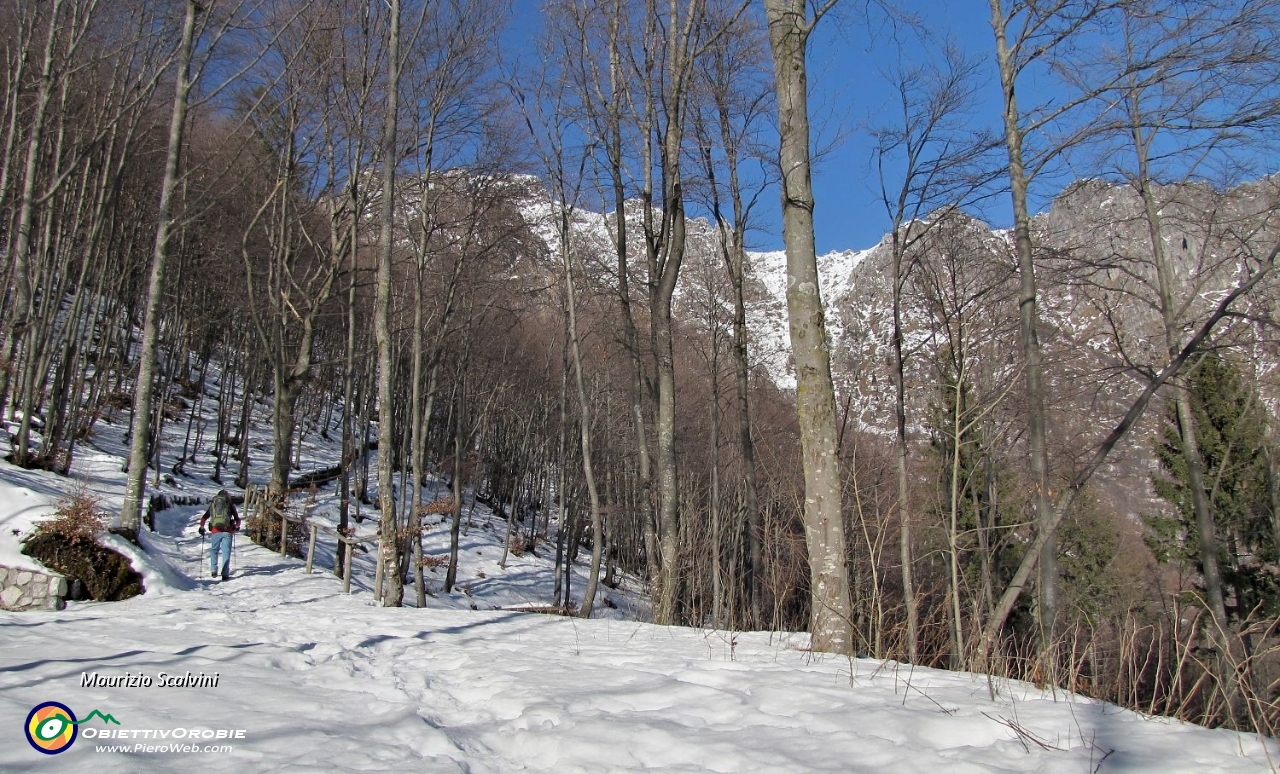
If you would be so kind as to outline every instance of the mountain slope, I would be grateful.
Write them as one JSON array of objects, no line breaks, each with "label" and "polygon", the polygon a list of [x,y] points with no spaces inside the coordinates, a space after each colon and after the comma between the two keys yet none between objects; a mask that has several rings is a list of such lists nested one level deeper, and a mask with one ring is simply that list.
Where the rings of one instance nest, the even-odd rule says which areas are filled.
[{"label": "mountain slope", "polygon": [[[809,654],[797,649],[804,637],[673,628],[613,620],[580,620],[506,611],[374,608],[369,593],[342,594],[339,581],[325,573],[304,574],[301,563],[238,540],[235,577],[227,584],[205,585],[186,576],[197,564],[196,508],[163,511],[158,534],[145,536],[148,594],[119,604],[73,603],[64,612],[0,613],[6,647],[0,654],[0,768],[13,771],[186,772],[415,770],[484,772],[763,771],[1007,771],[1252,772],[1268,765],[1258,737],[1140,716],[1100,702],[1049,693],[1021,683],[998,683],[994,700],[984,676]],[[39,754],[22,740],[23,719],[35,705],[58,700],[84,719],[94,708],[119,720],[117,726],[88,721],[69,750],[53,757]],[[131,674],[158,681],[160,675],[217,675],[216,688],[81,687],[82,680]],[[243,739],[201,741],[194,751],[172,752],[174,729],[244,730]],[[130,738],[97,739],[106,729]]]}]

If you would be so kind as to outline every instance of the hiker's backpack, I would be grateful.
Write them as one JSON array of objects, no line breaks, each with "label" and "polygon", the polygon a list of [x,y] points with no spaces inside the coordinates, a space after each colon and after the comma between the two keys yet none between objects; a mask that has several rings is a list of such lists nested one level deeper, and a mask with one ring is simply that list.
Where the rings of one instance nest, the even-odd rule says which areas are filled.
[{"label": "hiker's backpack", "polygon": [[227,497],[222,495],[216,495],[212,501],[210,507],[210,514],[209,525],[212,530],[222,532],[230,531],[232,523],[231,506]]}]

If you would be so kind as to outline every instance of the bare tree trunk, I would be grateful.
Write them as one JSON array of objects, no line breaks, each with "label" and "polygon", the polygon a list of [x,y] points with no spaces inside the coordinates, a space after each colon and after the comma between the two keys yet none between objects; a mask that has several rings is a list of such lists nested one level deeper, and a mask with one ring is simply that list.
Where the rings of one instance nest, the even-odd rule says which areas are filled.
[{"label": "bare tree trunk", "polygon": [[1280,565],[1280,460],[1276,452],[1274,439],[1268,439],[1264,447],[1268,469],[1268,490],[1271,513],[1272,544],[1274,553],[1270,561]]},{"label": "bare tree trunk", "polygon": [[[664,65],[663,84],[665,123],[661,133],[662,181],[662,226],[650,248],[651,324],[657,388],[656,445],[656,466],[661,569],[654,607],[654,622],[670,624],[675,621],[679,586],[678,567],[680,520],[678,501],[678,461],[675,442],[675,379],[672,307],[675,287],[686,250],[685,206],[681,165],[685,124],[693,66],[693,43],[703,11],[701,0],[691,0],[681,15],[679,2],[672,2],[665,46],[667,59]],[[650,5],[650,14],[657,13]]]},{"label": "bare tree trunk", "polygon": [[709,451],[712,456],[709,501],[712,549],[712,615],[713,625],[718,628],[725,626],[724,614],[723,563],[723,534],[720,483],[720,465],[719,454],[721,423],[719,402],[718,361],[716,350],[719,345],[718,336],[712,335],[712,392],[711,425],[709,443]]},{"label": "bare tree trunk", "polygon": [[419,443],[421,447],[415,447],[415,455],[421,461],[415,471],[415,489],[419,494],[415,504],[413,522],[415,526],[414,543],[417,561],[415,565],[415,598],[418,607],[426,607],[426,584],[421,563],[422,547],[423,517],[417,513],[417,506],[421,504],[421,489],[425,474],[426,441],[430,428],[438,382],[439,363],[437,359],[430,369],[428,381],[426,403],[424,409],[420,412],[422,425]]},{"label": "bare tree trunk", "polygon": [[1028,183],[1023,156],[1023,136],[1015,93],[1016,65],[1007,41],[1004,17],[999,0],[991,0],[992,24],[996,40],[998,62],[1003,93],[1003,114],[1014,222],[1015,245],[1020,286],[1019,297],[1020,320],[1028,411],[1028,451],[1038,529],[1045,537],[1040,557],[1039,618],[1042,645],[1050,642],[1056,616],[1057,556],[1056,537],[1047,526],[1054,521],[1049,489],[1042,354],[1038,333],[1038,300],[1028,204]]},{"label": "bare tree trunk", "polygon": [[164,275],[173,223],[173,200],[178,181],[181,152],[190,92],[192,87],[190,70],[194,45],[196,18],[201,9],[195,0],[186,0],[174,99],[170,121],[165,170],[163,177],[142,334],[141,351],[134,397],[127,482],[120,517],[121,530],[135,535],[139,528],[150,432],[149,421],[153,405],[153,385],[159,327],[160,308],[163,296]]},{"label": "bare tree trunk", "polygon": [[570,230],[568,210],[562,197],[561,203],[560,226],[561,230],[560,249],[565,279],[570,353],[574,369],[575,386],[578,398],[580,439],[584,480],[587,488],[593,541],[590,570],[588,581],[579,611],[579,617],[590,618],[598,586],[604,538],[599,496],[593,467],[590,425],[592,414],[585,387],[577,321],[577,309],[576,294],[569,240]]},{"label": "bare tree trunk", "polygon": [[[409,445],[411,457],[409,468],[411,472],[410,497],[406,518],[412,544],[414,589],[416,604],[420,608],[425,606],[425,580],[421,563],[422,533],[422,486],[425,474],[425,434],[430,418],[429,413],[422,411],[423,368],[424,264],[429,232],[424,228],[415,272],[414,293],[414,325],[412,335],[410,418],[411,436]],[[428,207],[425,184],[419,206],[425,212]]]},{"label": "bare tree trunk", "polygon": [[242,390],[243,395],[237,439],[239,464],[235,481],[236,486],[243,489],[248,487],[248,474],[250,465],[249,446],[250,423],[254,399],[253,390],[256,389],[259,377],[258,369],[255,365],[246,372]]},{"label": "bare tree trunk", "polygon": [[459,538],[462,518],[463,470],[465,460],[464,447],[464,427],[466,423],[464,408],[465,393],[463,381],[463,367],[460,363],[458,370],[458,382],[455,386],[454,424],[454,468],[452,484],[452,521],[450,529],[450,550],[444,586],[444,592],[451,593],[456,582],[459,547]]},{"label": "bare tree trunk", "polygon": [[612,185],[615,227],[614,239],[617,258],[617,273],[620,314],[631,367],[630,412],[638,461],[638,472],[644,493],[639,502],[646,558],[651,582],[660,577],[658,538],[654,520],[651,461],[646,429],[644,406],[644,367],[640,349],[639,338],[631,306],[629,274],[629,249],[626,216],[626,203],[622,116],[625,105],[625,75],[622,59],[621,23],[624,11],[621,3],[616,3],[610,12],[609,41],[609,102],[606,107],[608,144],[607,149],[610,179]]},{"label": "bare tree trunk", "polygon": [[[344,367],[342,377],[343,402],[342,419],[342,467],[339,485],[338,531],[344,535],[349,526],[353,471],[357,454],[362,457],[366,453],[363,435],[358,441],[355,434],[358,410],[354,407],[355,391],[356,303],[356,284],[359,238],[359,198],[356,187],[360,169],[356,167],[353,171],[353,176],[349,191],[351,225],[348,237],[350,241],[349,256],[349,272],[346,299]],[[346,543],[338,540],[335,547],[334,566],[334,575],[341,575],[349,548]]]},{"label": "bare tree trunk", "polygon": [[[4,130],[5,143],[0,154],[0,211],[9,212],[9,194],[14,152],[20,135],[19,126],[22,103],[20,89],[13,86],[4,92],[6,123]],[[27,82],[26,72],[29,62],[26,50],[34,37],[37,5],[29,5],[27,14],[17,15],[17,33],[12,37],[14,49],[21,51],[13,56],[8,74],[8,83],[14,85]],[[10,281],[10,266],[6,264],[6,272],[2,279]],[[4,404],[3,393],[0,393],[0,407]]]},{"label": "bare tree trunk", "polygon": [[656,329],[656,368],[658,391],[658,407],[655,428],[657,439],[657,452],[656,459],[661,569],[654,618],[657,623],[670,624],[675,622],[678,585],[679,522],[677,477],[678,465],[675,448],[674,357],[672,352],[671,329],[672,322],[670,306],[663,307],[663,301],[658,301],[658,308],[653,310],[653,318]]},{"label": "bare tree trunk", "polygon": [[375,324],[378,364],[379,447],[377,468],[380,512],[380,549],[383,566],[383,587],[378,591],[382,606],[401,606],[403,599],[403,576],[394,570],[399,566],[399,543],[393,483],[394,442],[393,425],[393,342],[390,329],[395,178],[397,156],[398,91],[400,83],[400,0],[390,0],[390,25],[388,47],[388,78],[382,149],[383,174],[382,178],[378,272],[376,293]]},{"label": "bare tree trunk", "polygon": [[[1189,377],[1174,379],[1171,386],[1183,461],[1186,466],[1187,484],[1196,524],[1198,548],[1207,604],[1212,616],[1210,636],[1219,648],[1219,672],[1227,685],[1228,701],[1234,707],[1239,697],[1239,681],[1231,657],[1233,645],[1229,619],[1227,615],[1216,528],[1211,499],[1205,486],[1203,457],[1200,452],[1188,383]],[[1157,287],[1168,356],[1173,359],[1181,347],[1176,309],[1173,297],[1173,281],[1164,242],[1163,220],[1151,184],[1149,165],[1149,136],[1143,136],[1143,116],[1136,90],[1129,94],[1130,115],[1137,163],[1137,188],[1143,204],[1157,277]]]},{"label": "bare tree trunk", "polygon": [[[726,55],[713,59],[722,69],[710,74],[712,94],[727,175],[729,197],[732,210],[732,223],[727,223],[722,213],[710,140],[704,139],[703,159],[707,174],[722,256],[733,292],[732,355],[735,373],[736,408],[742,469],[742,513],[745,523],[735,536],[745,533],[748,548],[745,591],[752,625],[759,625],[763,620],[760,580],[763,576],[760,536],[761,531],[755,449],[751,431],[749,397],[749,359],[744,292],[745,276],[745,237],[750,207],[745,204],[739,170],[746,128],[752,118],[746,117],[743,125],[735,125],[730,105],[733,76],[738,72],[735,61]],[[736,548],[731,568],[730,594],[735,596],[738,592]],[[736,606],[730,602],[731,620],[736,613]],[[713,417],[718,427],[720,417],[717,409]],[[718,449],[718,441],[712,445]]]},{"label": "bare tree trunk", "polygon": [[904,604],[906,616],[908,661],[918,663],[918,601],[915,594],[911,540],[911,514],[909,503],[908,470],[907,466],[909,453],[906,431],[905,367],[903,351],[902,308],[902,293],[905,280],[903,262],[905,249],[899,227],[896,222],[893,235],[893,370],[895,394],[895,468],[897,488],[897,510],[899,521],[899,547]]},{"label": "bare tree trunk", "polygon": [[[49,27],[44,48],[35,104],[27,141],[27,150],[15,229],[16,235],[12,256],[13,307],[8,324],[4,326],[3,340],[0,350],[0,412],[7,417],[10,385],[18,341],[24,336],[30,322],[29,318],[34,288],[30,265],[39,161],[45,150],[42,146],[45,127],[50,114],[50,105],[58,78],[55,72],[55,52],[62,27],[59,21],[65,0],[54,0],[50,5]],[[27,450],[24,445],[15,451],[17,462],[25,462]],[[18,97],[15,84],[15,112]]]},{"label": "bare tree trunk", "polygon": [[804,520],[810,567],[811,623],[811,648],[816,651],[848,653],[853,651],[854,635],[849,585],[837,440],[838,432],[834,393],[819,284],[813,226],[813,197],[810,171],[806,60],[807,44],[812,25],[806,17],[806,0],[765,0],[775,67],[782,179],[782,201],[788,277],[787,294],[790,333],[797,377],[797,403],[805,482]]},{"label": "bare tree trunk", "polygon": [[1247,295],[1272,273],[1280,253],[1280,243],[1252,267],[1248,277],[1223,297],[1175,357],[1171,359],[1132,402],[1124,415],[1071,480],[1055,501],[1050,522],[1043,531],[1037,533],[1013,576],[998,600],[995,610],[983,630],[977,651],[976,662],[984,666],[1004,624],[1034,571],[1042,550],[1081,490],[1106,460],[1119,442],[1126,437],[1143,414],[1157,391],[1178,374],[1188,359],[1202,347],[1222,320],[1232,314],[1232,307],[1237,300]]},{"label": "bare tree trunk", "polygon": [[956,355],[957,364],[955,390],[951,408],[951,429],[952,455],[949,494],[949,520],[948,537],[951,607],[949,612],[952,620],[952,644],[951,665],[954,670],[962,669],[965,650],[960,595],[959,514],[961,493],[960,478],[962,473],[961,462],[964,440],[967,434],[964,427],[966,408],[964,398],[967,359],[965,351],[966,338],[961,320],[960,350]]},{"label": "bare tree trunk", "polygon": [[[565,334],[564,351],[560,360],[561,370],[560,403],[560,419],[558,435],[558,450],[555,487],[555,499],[558,505],[554,590],[553,597],[557,606],[568,605],[568,596],[562,581],[562,572],[565,561],[565,544],[568,528],[567,517],[568,509],[567,505],[568,495],[566,481],[568,474],[567,446],[568,398],[568,333],[566,329]],[[548,524],[551,499],[549,492],[547,507],[548,514]],[[566,316],[566,328],[568,323]]]}]

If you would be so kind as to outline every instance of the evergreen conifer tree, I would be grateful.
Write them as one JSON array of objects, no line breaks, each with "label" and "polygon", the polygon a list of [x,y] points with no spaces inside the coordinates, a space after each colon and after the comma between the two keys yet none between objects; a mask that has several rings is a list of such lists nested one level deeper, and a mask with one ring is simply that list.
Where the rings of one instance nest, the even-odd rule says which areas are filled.
[{"label": "evergreen conifer tree", "polygon": [[[1191,374],[1190,392],[1197,439],[1204,462],[1205,481],[1213,511],[1229,617],[1238,621],[1256,611],[1268,616],[1280,615],[1280,567],[1275,563],[1277,537],[1273,528],[1266,447],[1268,416],[1254,388],[1245,379],[1238,367],[1214,350],[1207,353]],[[1157,494],[1174,507],[1174,515],[1149,517],[1147,542],[1161,562],[1178,562],[1200,571],[1195,525],[1175,413],[1169,408],[1154,448],[1160,472],[1152,478]]]}]

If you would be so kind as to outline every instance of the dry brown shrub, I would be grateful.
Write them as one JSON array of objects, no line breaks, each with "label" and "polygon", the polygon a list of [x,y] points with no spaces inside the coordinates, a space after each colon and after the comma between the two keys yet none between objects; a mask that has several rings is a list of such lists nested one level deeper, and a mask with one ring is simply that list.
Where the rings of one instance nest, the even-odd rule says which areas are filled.
[{"label": "dry brown shrub", "polygon": [[420,506],[420,514],[424,516],[432,514],[448,514],[453,512],[454,508],[453,500],[451,496],[445,496],[433,500]]},{"label": "dry brown shrub", "polygon": [[419,561],[420,566],[434,571],[447,564],[447,557],[438,555],[427,555],[422,557]]},{"label": "dry brown shrub", "polygon": [[57,507],[51,516],[35,525],[33,535],[45,535],[57,538],[69,544],[96,544],[97,535],[106,530],[107,514],[101,509],[98,500],[81,485],[77,485],[70,494],[58,502]]},{"label": "dry brown shrub", "polygon": [[98,500],[79,485],[57,507],[50,517],[38,523],[22,544],[23,553],[38,560],[47,567],[83,584],[90,598],[99,601],[116,601],[144,593],[143,579],[132,567],[128,559],[119,553],[98,543],[97,536],[106,530],[107,515],[99,507]]}]

